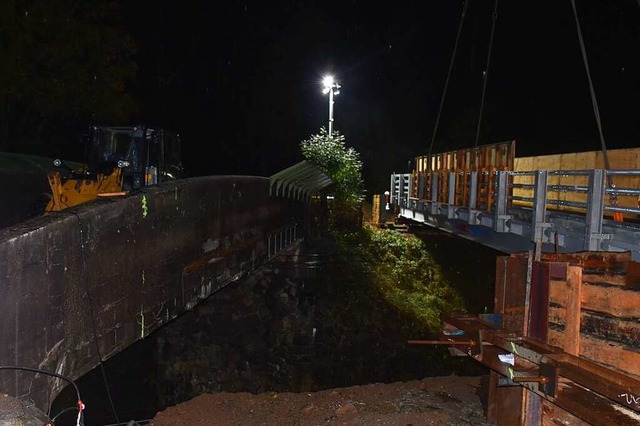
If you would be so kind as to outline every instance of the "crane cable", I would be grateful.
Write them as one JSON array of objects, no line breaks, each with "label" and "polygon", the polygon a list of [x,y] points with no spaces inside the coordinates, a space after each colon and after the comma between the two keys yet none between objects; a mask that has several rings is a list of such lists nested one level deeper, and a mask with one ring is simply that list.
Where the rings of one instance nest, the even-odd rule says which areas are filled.
[{"label": "crane cable", "polygon": [[[598,130],[606,170],[610,170],[610,164],[606,145],[603,132],[599,109],[595,92],[588,62],[587,54],[576,7],[575,0],[570,0],[576,24],[577,32],[583,60],[588,80],[592,104]],[[618,206],[618,202],[616,194],[610,194],[610,201],[613,206]],[[614,212],[614,220],[617,222],[622,222],[623,218],[622,213],[618,212]],[[612,177],[610,174],[607,178],[607,183],[610,188],[616,188]]]},{"label": "crane cable", "polygon": [[454,46],[453,51],[445,84],[437,116],[432,135],[431,141],[428,152],[428,158],[432,157],[431,156],[433,147],[443,107],[452,70],[456,55],[461,33],[463,28],[469,0],[464,0],[460,21],[456,39]]},{"label": "crane cable", "polygon": [[497,15],[498,7],[498,0],[495,0],[493,13],[492,14],[492,25],[488,49],[487,59],[486,66],[484,71],[483,80],[483,84],[482,93],[476,132],[474,148],[478,146],[479,137],[480,131],[483,115],[483,110],[485,101],[485,97],[490,65],[494,36],[495,30],[498,14]]}]

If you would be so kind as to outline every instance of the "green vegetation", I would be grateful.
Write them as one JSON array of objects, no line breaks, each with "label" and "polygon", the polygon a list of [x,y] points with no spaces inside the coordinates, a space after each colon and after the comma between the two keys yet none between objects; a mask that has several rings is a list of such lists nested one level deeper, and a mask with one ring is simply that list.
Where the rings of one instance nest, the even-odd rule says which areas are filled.
[{"label": "green vegetation", "polygon": [[463,310],[463,301],[444,276],[438,263],[433,259],[421,240],[411,235],[401,234],[395,231],[364,228],[355,231],[347,232],[334,231],[337,259],[335,269],[332,275],[345,282],[349,296],[358,298],[362,292],[370,292],[383,299],[403,316],[420,328],[436,334],[441,328],[440,314],[445,313],[455,313]]},{"label": "green vegetation", "polygon": [[[396,311],[399,319],[412,328],[437,333],[441,327],[440,314],[463,311],[463,301],[459,294],[451,287],[441,268],[420,239],[388,230],[354,227],[354,220],[341,220],[350,214],[359,213],[363,197],[362,164],[356,151],[345,146],[345,137],[336,132],[331,136],[323,127],[319,133],[302,142],[301,149],[305,158],[326,173],[334,182],[328,192],[336,198],[329,206],[331,220],[329,224],[331,238],[335,244],[335,258],[329,267],[328,276],[323,278],[330,287],[335,281],[340,283],[337,290],[349,306],[348,311],[354,313],[361,309],[363,318],[369,312],[381,309],[391,309]],[[319,199],[326,200],[324,192]]]},{"label": "green vegetation", "polygon": [[312,136],[301,143],[301,149],[304,156],[307,160],[315,165],[331,178],[334,182],[330,189],[330,193],[335,197],[334,203],[338,208],[353,211],[359,211],[361,202],[363,198],[363,183],[361,175],[362,164],[359,158],[359,154],[352,148],[347,148],[345,144],[345,137],[337,132],[330,136],[325,128],[321,128],[320,133]]}]

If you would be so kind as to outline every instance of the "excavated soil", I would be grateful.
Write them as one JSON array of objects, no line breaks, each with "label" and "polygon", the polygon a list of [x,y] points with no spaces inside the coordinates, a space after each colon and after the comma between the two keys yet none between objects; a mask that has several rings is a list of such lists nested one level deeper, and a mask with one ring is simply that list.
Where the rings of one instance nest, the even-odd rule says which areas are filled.
[{"label": "excavated soil", "polygon": [[386,384],[374,384],[327,390],[311,393],[279,393],[271,392],[255,395],[248,393],[223,393],[205,394],[158,413],[150,424],[156,426],[177,426],[181,425],[200,426],[260,426],[375,425],[403,426],[442,425],[483,425],[485,421],[480,395],[480,377],[467,377],[449,376],[427,378],[420,381]]}]

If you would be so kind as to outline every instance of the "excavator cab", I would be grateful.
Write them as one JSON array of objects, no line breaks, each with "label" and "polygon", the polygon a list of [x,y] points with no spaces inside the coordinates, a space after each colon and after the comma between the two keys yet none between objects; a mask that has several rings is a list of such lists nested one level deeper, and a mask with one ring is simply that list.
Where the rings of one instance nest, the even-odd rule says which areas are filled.
[{"label": "excavator cab", "polygon": [[[86,164],[83,168],[71,171],[71,177],[63,183],[59,172],[53,172],[48,175],[49,182],[52,192],[52,197],[44,212],[57,211],[92,200],[100,196],[123,195],[128,191],[183,177],[183,169],[181,160],[179,135],[165,130],[148,128],[143,126],[127,127],[103,127],[93,126],[82,138],[85,149]],[[61,160],[55,160],[54,165],[67,168]]]}]

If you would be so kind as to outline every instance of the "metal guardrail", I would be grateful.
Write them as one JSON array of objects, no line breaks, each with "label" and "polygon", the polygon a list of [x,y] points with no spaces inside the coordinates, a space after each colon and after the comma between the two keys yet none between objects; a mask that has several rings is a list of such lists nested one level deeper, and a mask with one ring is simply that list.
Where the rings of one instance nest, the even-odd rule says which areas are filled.
[{"label": "metal guardrail", "polygon": [[[640,259],[640,208],[617,204],[618,197],[640,197],[640,170],[595,170],[444,172],[409,174],[392,174],[391,179],[391,203],[397,207],[400,216],[465,236],[506,252],[514,252],[529,248],[538,241],[543,243],[545,251],[560,250],[565,252],[586,251],[632,251],[635,259]],[[638,187],[614,187],[609,185],[610,177],[620,180],[638,179]],[[624,214],[625,222],[615,221],[609,217],[615,214],[619,220]],[[474,232],[476,226],[493,232]],[[561,179],[571,180],[577,184],[562,184]]]},{"label": "metal guardrail", "polygon": [[291,223],[267,235],[268,257],[269,259],[284,251],[292,244],[300,240],[301,238],[297,223]]}]

